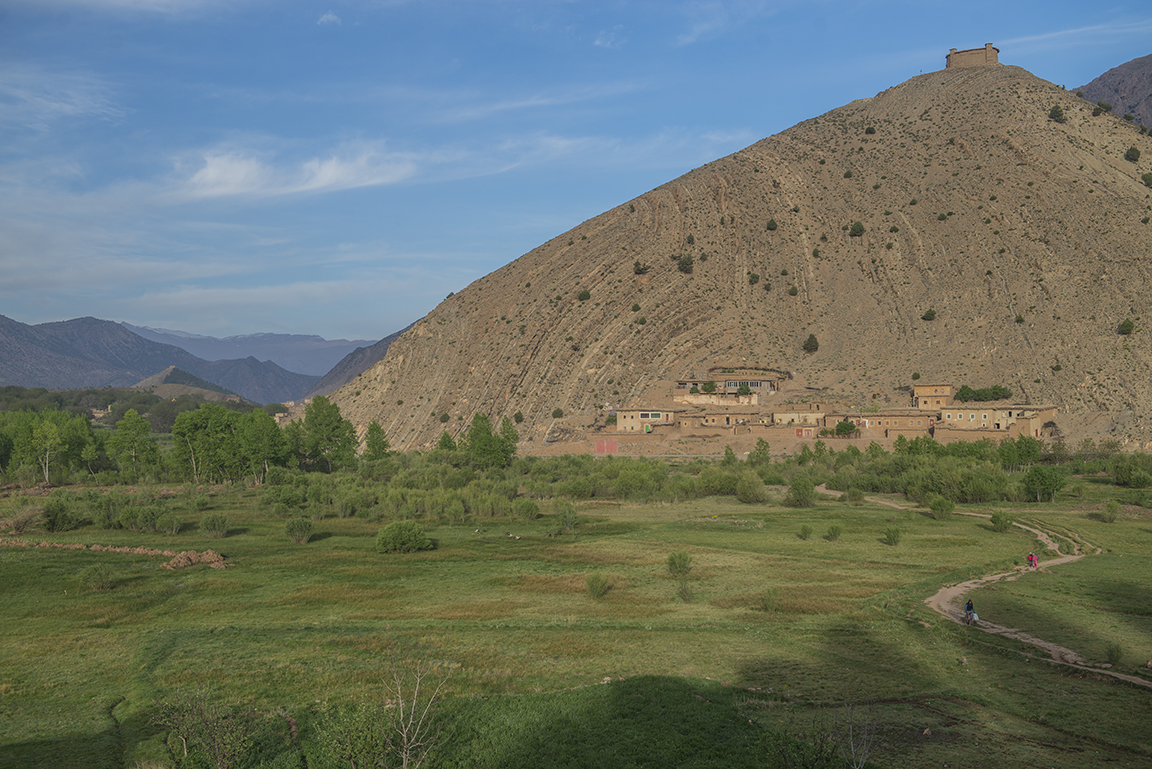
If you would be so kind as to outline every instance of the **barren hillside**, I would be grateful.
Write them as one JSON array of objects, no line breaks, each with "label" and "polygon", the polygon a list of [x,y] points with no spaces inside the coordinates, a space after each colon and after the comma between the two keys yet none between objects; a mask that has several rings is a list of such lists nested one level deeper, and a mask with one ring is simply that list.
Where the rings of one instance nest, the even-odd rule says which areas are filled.
[{"label": "barren hillside", "polygon": [[[929,381],[1008,386],[1019,400],[1053,403],[1072,415],[1111,410],[1121,436],[1147,437],[1152,430],[1149,344],[1151,197],[1140,176],[1152,169],[1152,141],[1114,115],[1091,116],[1091,104],[1016,67],[995,66],[926,74],[788,129],[592,218],[449,297],[391,346],[383,359],[333,396],[358,427],[377,419],[396,447],[426,447],[446,428],[458,433],[478,410],[498,419],[522,411],[526,435],[546,429],[557,407],[583,425],[603,420],[602,407],[664,401],[669,380],[721,366],[778,368],[795,372],[798,380],[860,405],[905,405],[913,371]],[[818,337],[819,351],[805,354],[801,346],[810,333]],[[1116,328],[1128,317],[1137,325],[1133,335],[1120,335]],[[1067,122],[1048,119],[1053,104],[1061,106]],[[1124,158],[1133,145],[1143,153],[1137,163]]]}]

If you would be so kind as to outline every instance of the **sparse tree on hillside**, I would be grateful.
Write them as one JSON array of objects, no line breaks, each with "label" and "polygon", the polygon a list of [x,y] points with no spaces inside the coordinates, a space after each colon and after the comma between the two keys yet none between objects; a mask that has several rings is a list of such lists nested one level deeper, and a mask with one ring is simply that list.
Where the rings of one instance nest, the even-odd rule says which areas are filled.
[{"label": "sparse tree on hillside", "polygon": [[816,334],[810,334],[803,344],[802,349],[807,353],[815,353],[819,348],[819,343],[815,335]]},{"label": "sparse tree on hillside", "polygon": [[1066,118],[1062,109],[1059,105],[1054,105],[1051,109],[1048,118],[1058,123],[1062,123],[1066,122]]}]

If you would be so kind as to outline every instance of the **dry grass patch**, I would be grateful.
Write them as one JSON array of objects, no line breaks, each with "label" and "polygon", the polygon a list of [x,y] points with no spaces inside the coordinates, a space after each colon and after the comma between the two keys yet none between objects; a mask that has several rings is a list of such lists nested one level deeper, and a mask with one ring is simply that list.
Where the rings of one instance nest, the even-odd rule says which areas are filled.
[{"label": "dry grass patch", "polygon": [[425,612],[425,616],[435,619],[452,620],[490,620],[513,617],[525,604],[521,602],[506,600],[489,600],[487,601],[473,601],[450,604],[433,608]]},{"label": "dry grass patch", "polygon": [[583,574],[571,574],[569,575],[520,575],[499,580],[503,585],[525,592],[552,594],[579,594],[587,592]]}]

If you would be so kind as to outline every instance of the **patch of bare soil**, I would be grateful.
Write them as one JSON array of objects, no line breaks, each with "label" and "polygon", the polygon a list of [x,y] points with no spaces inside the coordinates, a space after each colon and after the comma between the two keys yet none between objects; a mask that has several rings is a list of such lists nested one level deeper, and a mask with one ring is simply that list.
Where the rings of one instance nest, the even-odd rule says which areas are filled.
[{"label": "patch of bare soil", "polygon": [[167,557],[171,559],[160,567],[172,570],[200,564],[205,564],[212,568],[227,568],[227,563],[225,557],[213,550],[180,552],[143,547],[107,546],[96,544],[90,546],[80,543],[63,543],[41,542],[37,543],[15,538],[2,538],[0,542],[2,546],[33,548],[53,548],[71,550],[88,550],[94,552],[106,552],[158,557]]}]

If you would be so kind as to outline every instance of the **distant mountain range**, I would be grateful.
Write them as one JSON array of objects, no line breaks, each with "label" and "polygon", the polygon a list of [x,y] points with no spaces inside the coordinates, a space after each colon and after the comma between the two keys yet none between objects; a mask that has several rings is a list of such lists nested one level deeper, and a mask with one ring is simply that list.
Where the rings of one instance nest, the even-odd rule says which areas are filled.
[{"label": "distant mountain range", "polygon": [[1135,122],[1152,128],[1152,55],[1147,55],[1127,62],[1109,70],[1078,90],[1082,91],[1085,98],[1093,102],[1104,101],[1113,106],[1113,112],[1118,115],[1132,114]]},{"label": "distant mountain range", "polygon": [[262,333],[216,338],[175,330],[134,326],[127,323],[120,324],[145,339],[178,347],[208,361],[231,360],[252,357],[262,361],[272,361],[287,370],[313,376],[323,376],[353,351],[373,344],[373,340],[329,340],[313,335]]},{"label": "distant mountain range", "polygon": [[110,386],[126,388],[173,366],[260,404],[300,399],[319,381],[321,377],[291,372],[271,361],[261,362],[252,356],[241,359],[209,361],[196,356],[179,346],[157,342],[139,335],[119,323],[89,317],[32,326],[0,315],[0,384],[54,389]]},{"label": "distant mountain range", "polygon": [[413,326],[410,325],[404,329],[393,333],[372,345],[355,349],[347,355],[316,383],[306,397],[331,394],[383,358],[392,342]]}]

